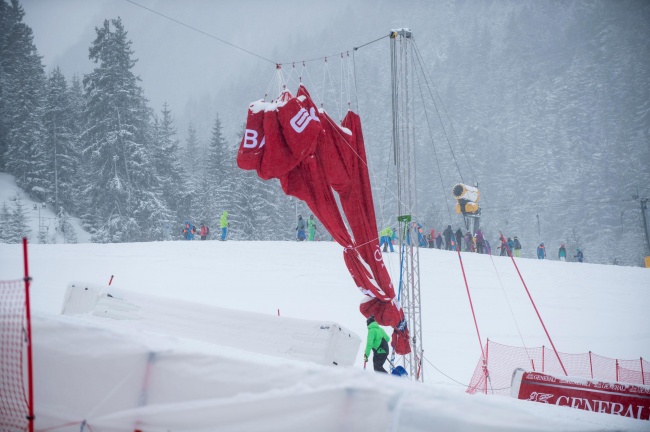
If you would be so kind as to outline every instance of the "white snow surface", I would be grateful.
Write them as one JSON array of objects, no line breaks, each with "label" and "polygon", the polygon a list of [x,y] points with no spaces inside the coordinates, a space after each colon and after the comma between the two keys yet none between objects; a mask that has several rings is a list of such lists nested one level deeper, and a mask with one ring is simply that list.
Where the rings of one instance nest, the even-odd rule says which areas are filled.
[{"label": "white snow surface", "polygon": [[[357,308],[363,299],[344,266],[342,247],[332,242],[224,242],[199,240],[124,244],[83,244],[29,245],[33,321],[36,428],[78,432],[83,421],[95,432],[132,430],[155,431],[350,431],[377,430],[406,431],[543,431],[650,430],[650,422],[495,396],[465,394],[464,384],[468,383],[481,353],[456,253],[420,249],[424,362],[424,384],[362,369],[366,333],[365,320]],[[521,259],[516,260],[558,350],[573,353],[588,352],[625,359],[650,358],[650,321],[647,314],[650,292],[648,269]],[[536,346],[548,343],[512,263],[506,258],[462,253],[481,336],[503,344]],[[305,324],[335,323],[359,335],[363,339],[352,366],[328,366],[271,352],[258,333],[236,327],[228,338],[211,337],[224,331],[212,311],[276,332],[275,338],[292,339]],[[67,286],[76,281],[92,284],[135,306],[123,310],[135,317],[102,317],[90,314],[61,315]],[[23,268],[21,245],[0,244],[0,280],[21,279]],[[386,263],[396,283],[398,253],[386,253]]]}]

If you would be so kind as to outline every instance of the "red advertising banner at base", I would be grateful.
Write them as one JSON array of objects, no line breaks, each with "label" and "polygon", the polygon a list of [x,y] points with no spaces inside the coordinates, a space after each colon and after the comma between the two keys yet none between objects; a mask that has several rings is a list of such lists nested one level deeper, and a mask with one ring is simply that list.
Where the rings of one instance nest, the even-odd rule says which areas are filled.
[{"label": "red advertising banner at base", "polygon": [[575,377],[559,377],[536,372],[529,372],[517,368],[513,374],[511,390],[511,396],[519,399],[563,406],[590,411],[617,415],[650,421],[650,386],[607,381],[592,380]]}]

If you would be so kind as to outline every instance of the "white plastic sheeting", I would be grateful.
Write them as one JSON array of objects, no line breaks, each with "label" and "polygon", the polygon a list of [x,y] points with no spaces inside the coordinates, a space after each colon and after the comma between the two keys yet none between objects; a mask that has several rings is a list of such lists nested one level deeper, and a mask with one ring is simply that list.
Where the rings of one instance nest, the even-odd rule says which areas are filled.
[{"label": "white plastic sheeting", "polygon": [[353,365],[358,354],[361,338],[356,334],[334,322],[311,321],[249,312],[238,311],[146,295],[124,292],[118,288],[76,282],[68,285],[61,314],[78,316],[87,321],[103,320],[105,325],[124,327],[145,331],[160,332],[166,334],[254,352],[256,353],[314,362],[322,365],[347,366]]},{"label": "white plastic sheeting", "polygon": [[35,387],[36,429],[66,432],[187,431],[356,431],[369,430],[414,431],[442,430],[521,431],[564,431],[608,430],[595,427],[591,417],[561,418],[566,409],[556,408],[557,421],[547,410],[542,414],[536,405],[508,398],[473,396],[443,388],[429,386],[396,377],[353,368],[321,366],[313,363],[268,356],[152,332],[137,331],[119,326],[107,326],[99,320],[92,323],[78,317],[37,314],[33,319]]}]

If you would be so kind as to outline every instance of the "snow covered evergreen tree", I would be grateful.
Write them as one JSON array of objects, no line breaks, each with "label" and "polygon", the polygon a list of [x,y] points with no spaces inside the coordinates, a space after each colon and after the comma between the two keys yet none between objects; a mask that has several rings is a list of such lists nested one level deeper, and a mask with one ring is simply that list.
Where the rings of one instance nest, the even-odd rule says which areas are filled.
[{"label": "snow covered evergreen tree", "polygon": [[216,115],[205,161],[202,165],[202,174],[199,181],[199,188],[195,193],[198,198],[192,214],[200,222],[210,223],[216,229],[219,218],[224,210],[229,212],[229,219],[233,218],[232,201],[232,191],[234,190],[233,175],[234,168],[228,154],[228,144],[223,134],[223,129],[220,117]]},{"label": "snow covered evergreen tree", "polygon": [[20,243],[23,237],[29,237],[31,230],[29,227],[29,223],[30,219],[20,196],[16,195],[14,199],[14,207],[11,213],[6,233],[6,237],[7,243]]},{"label": "snow covered evergreen tree", "polygon": [[29,194],[41,200],[45,198],[46,179],[44,169],[42,110],[45,85],[45,75],[41,60],[33,41],[33,34],[31,28],[22,22],[24,11],[17,0],[12,0],[11,5],[7,5],[2,1],[1,11],[4,15],[0,22],[2,26],[0,52],[1,66],[0,84],[1,88],[0,117],[3,121],[0,125],[0,136],[1,164],[5,170],[15,176],[17,184]]},{"label": "snow covered evergreen tree", "polygon": [[175,226],[182,221],[184,217],[188,214],[188,209],[185,204],[185,196],[187,188],[187,181],[184,169],[181,163],[181,157],[178,139],[176,133],[171,112],[167,104],[164,104],[159,122],[157,124],[154,135],[155,141],[153,148],[153,163],[159,180],[163,198],[173,216],[173,218],[166,222]]},{"label": "snow covered evergreen tree", "polygon": [[68,208],[73,208],[78,195],[77,178],[80,155],[78,149],[78,137],[75,133],[75,125],[72,115],[76,111],[71,108],[70,95],[65,78],[59,68],[55,68],[50,74],[47,84],[47,98],[44,113],[45,134],[44,139],[47,182],[46,188],[47,200],[53,207],[56,213],[61,206]]},{"label": "snow covered evergreen tree", "polygon": [[10,228],[11,222],[11,214],[9,208],[4,201],[0,210],[0,243],[9,243]]},{"label": "snow covered evergreen tree", "polygon": [[57,231],[63,235],[64,239],[64,243],[77,243],[77,237],[76,232],[70,221],[70,215],[65,211],[63,206],[60,206],[57,213]]},{"label": "snow covered evergreen tree", "polygon": [[116,242],[139,241],[162,239],[164,223],[169,217],[154,168],[150,159],[152,152],[146,147],[152,143],[148,121],[151,115],[137,77],[131,72],[136,60],[132,60],[133,51],[120,18],[104,21],[102,28],[96,28],[97,36],[90,48],[90,57],[98,66],[83,79],[86,95],[85,117],[87,127],[82,137],[84,156],[87,160],[92,179],[87,179],[86,195],[89,208],[84,218],[93,229],[93,242]]}]

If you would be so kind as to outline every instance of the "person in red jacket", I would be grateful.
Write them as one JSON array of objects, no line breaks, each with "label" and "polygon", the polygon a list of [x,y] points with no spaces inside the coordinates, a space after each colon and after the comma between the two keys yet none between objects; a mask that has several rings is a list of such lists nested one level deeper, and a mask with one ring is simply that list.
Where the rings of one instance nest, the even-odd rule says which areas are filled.
[{"label": "person in red jacket", "polygon": [[207,236],[209,233],[209,228],[203,224],[202,224],[200,228],[199,234],[201,240],[206,240]]}]

